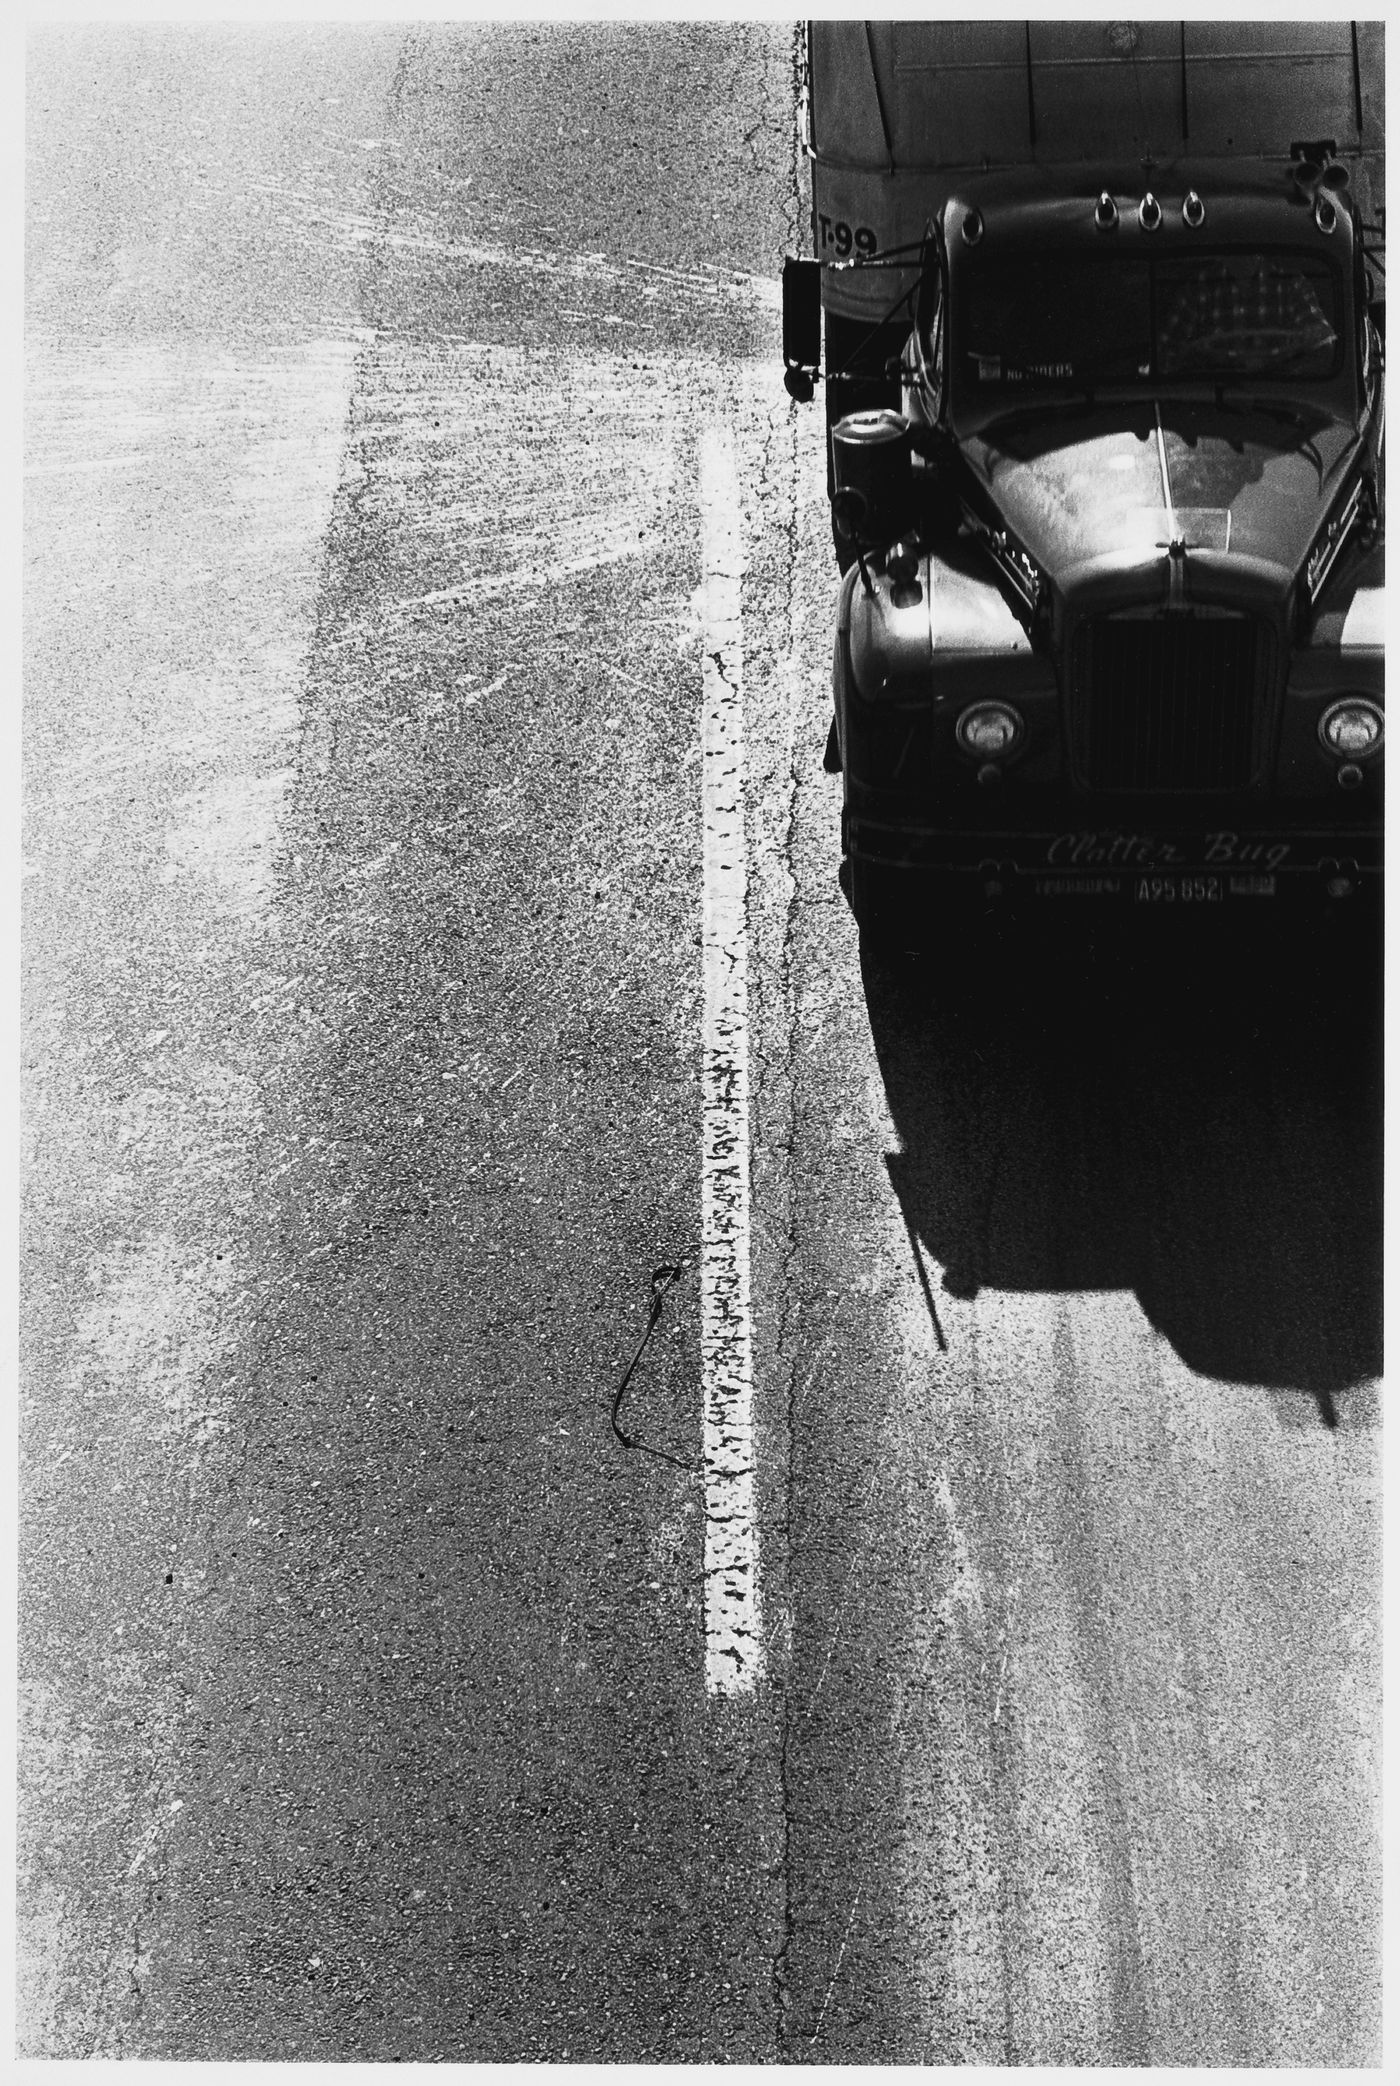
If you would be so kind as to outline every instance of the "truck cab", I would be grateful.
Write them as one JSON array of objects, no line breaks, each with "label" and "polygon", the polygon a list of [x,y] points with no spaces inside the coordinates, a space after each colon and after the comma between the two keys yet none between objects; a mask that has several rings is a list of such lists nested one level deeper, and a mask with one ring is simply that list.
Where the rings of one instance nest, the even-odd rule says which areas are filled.
[{"label": "truck cab", "polygon": [[920,237],[889,256],[905,309],[883,403],[840,414],[829,431],[833,521],[843,564],[828,763],[843,772],[843,881],[863,929],[898,932],[1002,904],[1072,899],[1211,908],[1306,896],[1351,904],[1380,878],[1383,739],[1383,317],[1378,226],[1367,226],[1349,168],[1331,139],[1291,140],[1285,153],[1195,155],[956,169],[926,179],[929,209]]}]

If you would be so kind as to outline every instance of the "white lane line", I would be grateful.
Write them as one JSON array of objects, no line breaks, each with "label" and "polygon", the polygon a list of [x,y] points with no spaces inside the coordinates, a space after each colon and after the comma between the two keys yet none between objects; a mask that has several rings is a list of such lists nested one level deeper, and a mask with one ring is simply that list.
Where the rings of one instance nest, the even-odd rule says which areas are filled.
[{"label": "white lane line", "polygon": [[710,1694],[735,1696],[753,1691],[761,1672],[757,1533],[755,1524],[750,1293],[750,1202],[747,995],[747,912],[742,683],[741,579],[743,556],[739,490],[730,440],[723,430],[711,429],[702,438],[700,461],[704,614],[702,758],[704,975],[701,1323],[704,1408],[706,1688]]}]

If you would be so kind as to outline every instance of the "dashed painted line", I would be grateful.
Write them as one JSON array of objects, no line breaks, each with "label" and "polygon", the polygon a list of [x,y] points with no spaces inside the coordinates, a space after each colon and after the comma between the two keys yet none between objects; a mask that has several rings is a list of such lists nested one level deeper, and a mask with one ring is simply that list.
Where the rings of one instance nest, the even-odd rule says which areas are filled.
[{"label": "dashed painted line", "polygon": [[707,1693],[732,1697],[752,1692],[762,1671],[758,1544],[754,1505],[753,1381],[750,1279],[750,1186],[746,867],[741,602],[743,546],[739,488],[729,434],[719,428],[705,431],[700,456],[703,580],[702,808],[703,812],[703,974],[701,1342],[703,1378],[705,1665]]}]

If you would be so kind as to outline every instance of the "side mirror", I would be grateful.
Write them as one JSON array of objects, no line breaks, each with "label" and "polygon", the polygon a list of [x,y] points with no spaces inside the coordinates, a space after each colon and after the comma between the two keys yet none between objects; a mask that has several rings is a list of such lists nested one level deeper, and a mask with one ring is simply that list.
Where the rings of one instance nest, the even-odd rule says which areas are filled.
[{"label": "side mirror", "polygon": [[785,257],[782,282],[784,382],[789,394],[800,402],[810,401],[821,362],[821,265],[815,259]]}]

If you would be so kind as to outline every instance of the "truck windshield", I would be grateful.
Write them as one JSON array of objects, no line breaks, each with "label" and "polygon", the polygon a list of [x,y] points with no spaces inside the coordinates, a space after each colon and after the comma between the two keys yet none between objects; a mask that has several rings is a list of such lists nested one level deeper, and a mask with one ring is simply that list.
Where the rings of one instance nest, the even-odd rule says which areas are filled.
[{"label": "truck windshield", "polygon": [[1050,251],[985,255],[964,269],[953,331],[960,379],[970,397],[982,401],[1064,386],[1077,390],[1173,377],[1230,380],[1283,376],[1315,380],[1334,375],[1339,355],[1336,278],[1327,263],[1302,255],[1235,251],[1144,259]]}]

